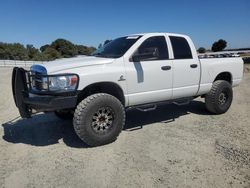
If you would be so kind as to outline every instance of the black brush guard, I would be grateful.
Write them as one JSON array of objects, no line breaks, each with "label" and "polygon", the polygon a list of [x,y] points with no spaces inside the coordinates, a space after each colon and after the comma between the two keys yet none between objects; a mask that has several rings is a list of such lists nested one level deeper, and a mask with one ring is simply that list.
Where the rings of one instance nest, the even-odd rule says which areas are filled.
[{"label": "black brush guard", "polygon": [[[33,112],[32,109],[34,109],[36,113],[37,112],[53,111],[57,110],[66,109],[76,108],[75,107],[77,104],[77,96],[76,92],[64,93],[62,94],[64,95],[59,95],[52,92],[45,95],[41,91],[41,95],[39,95],[39,92],[32,92],[31,82],[31,78],[32,76],[29,71],[24,70],[23,68],[15,67],[13,68],[12,77],[12,87],[13,97],[16,105],[22,118],[30,118]],[[35,94],[34,96],[30,96],[30,94]]]}]

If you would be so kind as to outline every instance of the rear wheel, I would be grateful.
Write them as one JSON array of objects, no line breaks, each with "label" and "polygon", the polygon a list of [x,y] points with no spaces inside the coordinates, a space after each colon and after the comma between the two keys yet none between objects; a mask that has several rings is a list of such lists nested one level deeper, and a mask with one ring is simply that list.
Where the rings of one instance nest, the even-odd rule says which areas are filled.
[{"label": "rear wheel", "polygon": [[75,111],[73,123],[76,134],[87,144],[90,146],[97,146],[107,144],[115,141],[118,136],[123,128],[125,121],[125,111],[123,106],[119,100],[113,96],[106,94],[102,93],[98,93],[90,96],[85,99],[79,103]]},{"label": "rear wheel", "polygon": [[231,84],[229,82],[222,80],[218,80],[214,82],[212,88],[208,94],[206,94],[205,98],[205,102],[207,110],[212,113],[216,114],[220,114],[224,113],[228,110],[231,105],[233,97],[233,93]]}]

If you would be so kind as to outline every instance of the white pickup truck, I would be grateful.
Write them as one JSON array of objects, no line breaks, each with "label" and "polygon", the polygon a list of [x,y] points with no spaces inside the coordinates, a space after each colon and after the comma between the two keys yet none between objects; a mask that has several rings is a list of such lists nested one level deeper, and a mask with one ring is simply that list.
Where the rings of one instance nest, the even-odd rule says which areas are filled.
[{"label": "white pickup truck", "polygon": [[65,119],[69,118],[73,119],[73,123],[76,134],[86,143],[91,146],[96,146],[106,144],[114,141],[122,130],[125,123],[125,110],[129,108],[136,108],[143,111],[154,110],[158,104],[165,103],[186,103],[196,97],[200,96],[205,98],[205,104],[208,111],[215,114],[220,114],[226,112],[230,107],[233,97],[232,87],[237,86],[243,78],[243,62],[241,58],[219,58],[199,59],[196,52],[196,49],[191,39],[185,35],[166,33],[147,33],[145,34],[136,34],[118,38],[112,41],[96,51],[90,56],[85,56],[65,59],[61,59],[39,65],[32,65],[30,72],[16,66],[13,70],[12,79],[12,86],[15,103],[19,110],[21,117],[28,118],[33,114],[37,112],[41,112],[54,111],[57,116]]}]

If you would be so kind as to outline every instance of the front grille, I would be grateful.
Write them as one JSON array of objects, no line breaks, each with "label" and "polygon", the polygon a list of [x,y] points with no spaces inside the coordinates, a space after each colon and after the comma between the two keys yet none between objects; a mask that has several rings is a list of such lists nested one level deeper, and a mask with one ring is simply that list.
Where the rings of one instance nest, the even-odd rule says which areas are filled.
[{"label": "front grille", "polygon": [[41,91],[44,90],[43,86],[43,82],[46,77],[43,75],[47,75],[47,71],[46,68],[40,65],[33,65],[31,68],[31,77],[32,89],[35,90]]},{"label": "front grille", "polygon": [[32,72],[31,83],[32,81],[32,88],[36,90],[40,90],[39,91],[43,90],[42,83],[43,83],[41,74],[40,74],[37,72]]},{"label": "front grille", "polygon": [[41,77],[37,76],[33,79],[35,79],[35,88],[38,90],[42,90],[42,82]]}]

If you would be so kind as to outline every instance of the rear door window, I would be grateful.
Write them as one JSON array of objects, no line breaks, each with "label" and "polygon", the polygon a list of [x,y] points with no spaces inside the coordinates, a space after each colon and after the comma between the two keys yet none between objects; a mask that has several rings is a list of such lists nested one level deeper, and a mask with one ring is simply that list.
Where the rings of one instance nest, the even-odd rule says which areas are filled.
[{"label": "rear door window", "polygon": [[192,53],[189,45],[186,39],[182,37],[171,36],[169,37],[172,45],[174,56],[175,59],[192,59]]}]

